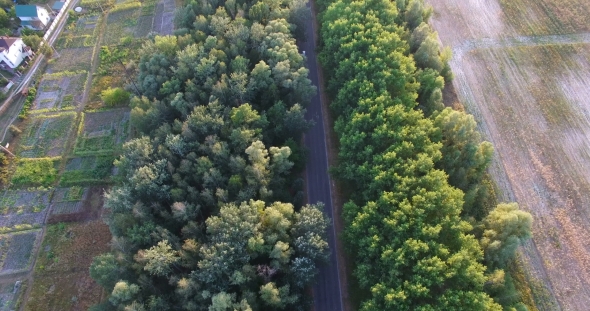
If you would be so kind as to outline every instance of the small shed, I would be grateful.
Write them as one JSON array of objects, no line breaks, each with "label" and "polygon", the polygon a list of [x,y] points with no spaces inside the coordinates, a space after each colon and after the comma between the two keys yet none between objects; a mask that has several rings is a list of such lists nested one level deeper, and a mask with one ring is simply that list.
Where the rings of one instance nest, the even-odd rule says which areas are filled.
[{"label": "small shed", "polygon": [[65,3],[66,2],[57,1],[53,4],[52,9],[55,12],[60,12],[63,7]]}]

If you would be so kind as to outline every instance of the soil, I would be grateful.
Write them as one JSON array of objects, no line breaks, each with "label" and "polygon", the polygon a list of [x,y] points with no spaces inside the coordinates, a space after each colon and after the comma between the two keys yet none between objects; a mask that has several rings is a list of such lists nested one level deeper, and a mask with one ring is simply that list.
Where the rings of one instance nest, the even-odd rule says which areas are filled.
[{"label": "soil", "polygon": [[490,170],[499,188],[500,201],[517,201],[520,207],[534,215],[533,237],[519,249],[519,258],[524,264],[527,280],[532,289],[538,310],[587,310],[590,303],[590,247],[587,242],[590,238],[590,177],[587,173],[590,169],[590,108],[587,99],[590,95],[590,47],[587,34],[524,37],[507,20],[503,7],[498,0],[427,0],[436,10],[430,24],[439,32],[442,43],[451,46],[455,54],[451,64],[455,77],[453,84],[460,100],[468,112],[475,115],[485,139],[494,143],[496,155]]},{"label": "soil", "polygon": [[103,198],[104,188],[100,187],[91,187],[88,191],[81,203],[82,209],[78,212],[67,214],[51,214],[48,219],[47,223],[51,224],[63,222],[75,222],[95,220],[99,219],[101,215],[103,203]]}]

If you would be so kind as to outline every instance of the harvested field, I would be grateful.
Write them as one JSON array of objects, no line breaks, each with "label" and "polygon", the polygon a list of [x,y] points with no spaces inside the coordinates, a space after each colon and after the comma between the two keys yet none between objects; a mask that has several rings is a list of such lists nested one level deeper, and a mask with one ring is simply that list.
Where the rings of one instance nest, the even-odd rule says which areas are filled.
[{"label": "harvested field", "polygon": [[[561,34],[587,31],[590,3],[586,1],[529,0],[507,1],[502,0],[480,1],[430,0],[436,12],[432,22],[434,28],[439,31],[443,44],[452,45],[455,56],[451,64],[456,77],[453,84],[468,112],[474,113],[486,140],[492,141],[497,151],[491,172],[499,188],[501,201],[517,201],[520,207],[533,215],[533,239],[526,242],[518,253],[526,283],[530,286],[536,307],[540,310],[587,310],[590,303],[590,246],[587,242],[590,238],[590,163],[590,107],[587,100],[590,96],[590,46],[584,35],[574,36],[522,37],[529,34]],[[503,29],[495,34],[493,29]]]},{"label": "harvested field", "polygon": [[89,268],[93,257],[109,250],[110,235],[109,228],[100,220],[91,222],[71,224],[58,224],[49,226],[38,258],[35,267],[34,281],[29,298],[24,309],[34,311],[40,310],[53,311],[78,310],[87,310],[92,305],[100,302],[103,296],[102,288],[89,276]]},{"label": "harvested field", "polygon": [[127,139],[129,131],[129,121],[130,113],[128,109],[116,109],[112,110],[98,112],[84,113],[83,118],[83,123],[80,124],[79,134],[73,154],[80,155],[105,154],[110,154],[121,146]]},{"label": "harvested field", "polygon": [[586,0],[500,0],[501,4],[507,20],[519,33],[529,35],[552,34],[563,34],[585,32],[590,31],[590,2]]},{"label": "harvested field", "polygon": [[69,133],[73,126],[75,115],[72,111],[56,115],[47,115],[34,117],[29,126],[23,133],[18,150],[19,157],[29,158],[52,157],[61,155]]}]

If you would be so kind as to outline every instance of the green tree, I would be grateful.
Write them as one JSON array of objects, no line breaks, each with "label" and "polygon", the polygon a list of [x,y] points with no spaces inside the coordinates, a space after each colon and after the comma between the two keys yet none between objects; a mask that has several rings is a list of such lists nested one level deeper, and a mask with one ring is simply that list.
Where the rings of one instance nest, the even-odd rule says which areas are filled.
[{"label": "green tree", "polygon": [[109,290],[115,286],[115,285],[121,277],[121,270],[119,267],[113,254],[107,253],[98,256],[94,258],[92,263],[90,267],[90,276],[100,285],[105,288]]},{"label": "green tree", "polygon": [[517,203],[504,203],[498,205],[484,220],[484,224],[485,228],[480,242],[484,251],[486,261],[493,267],[504,267],[509,260],[513,258],[514,254],[522,239],[526,239],[531,236],[532,216],[527,212],[520,210]]},{"label": "green tree", "polygon": [[9,17],[5,10],[3,9],[1,10],[0,11],[0,28],[8,28],[10,22]]},{"label": "green tree", "polygon": [[36,51],[39,49],[42,38],[39,36],[35,34],[30,34],[32,35],[24,35],[21,37],[23,41],[23,43],[35,51]]},{"label": "green tree", "polygon": [[131,302],[139,292],[140,290],[139,286],[135,284],[130,284],[125,281],[120,281],[116,283],[109,299],[112,303],[117,304],[122,303]]},{"label": "green tree", "polygon": [[474,117],[463,112],[446,108],[434,116],[434,123],[436,127],[440,131],[436,140],[443,144],[441,150],[443,156],[441,160],[438,164],[438,167],[444,170],[449,176],[449,183],[454,186],[462,190],[466,193],[466,200],[464,208],[466,215],[481,219],[486,213],[484,205],[486,192],[481,189],[481,184],[493,155],[493,146],[488,142],[481,142],[480,135],[477,130],[477,126]]},{"label": "green tree", "polygon": [[145,250],[140,250],[135,258],[137,262],[144,264],[144,270],[148,271],[150,274],[162,276],[168,275],[172,270],[172,269],[178,262],[180,258],[177,251],[171,247],[168,241],[159,241],[157,245]]},{"label": "green tree", "polygon": [[0,152],[0,186],[4,186],[7,184],[8,176],[8,170],[9,160],[7,156],[3,152]]}]

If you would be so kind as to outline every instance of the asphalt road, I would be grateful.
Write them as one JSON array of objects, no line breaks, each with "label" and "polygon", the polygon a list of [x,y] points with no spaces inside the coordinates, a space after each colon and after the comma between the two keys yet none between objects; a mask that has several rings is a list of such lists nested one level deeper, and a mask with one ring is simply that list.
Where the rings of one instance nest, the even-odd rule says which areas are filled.
[{"label": "asphalt road", "polygon": [[316,55],[316,47],[315,32],[313,22],[310,18],[306,28],[306,35],[307,41],[299,46],[306,54],[310,80],[317,87],[318,91],[307,108],[306,118],[316,123],[305,135],[305,144],[309,151],[306,168],[308,203],[313,204],[321,201],[325,206],[325,213],[331,220],[331,226],[328,230],[328,241],[330,252],[329,263],[320,267],[317,281],[313,288],[314,311],[343,311],[338,268],[339,264],[335,253],[336,247],[336,239],[333,219],[331,191],[330,185],[331,181],[328,172],[328,162],[325,127],[323,120],[322,106],[320,94],[320,86],[318,82],[318,67]]}]

